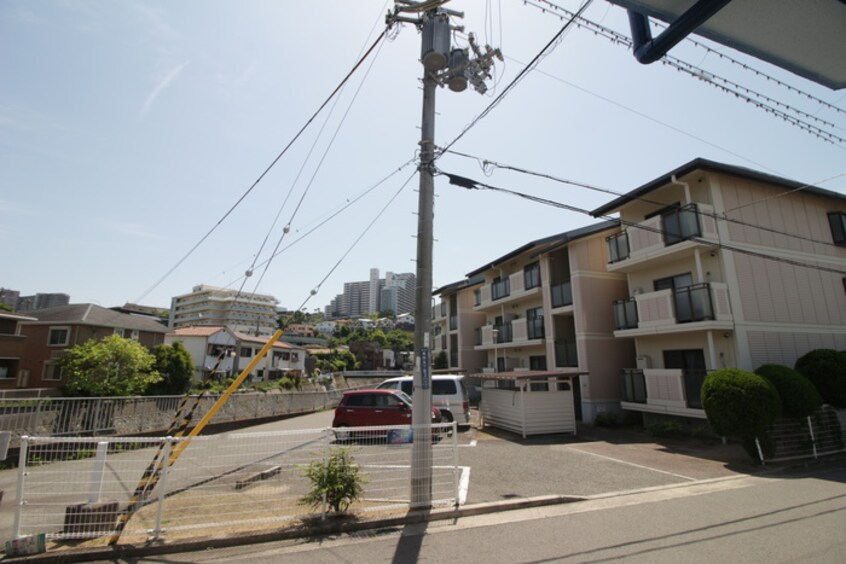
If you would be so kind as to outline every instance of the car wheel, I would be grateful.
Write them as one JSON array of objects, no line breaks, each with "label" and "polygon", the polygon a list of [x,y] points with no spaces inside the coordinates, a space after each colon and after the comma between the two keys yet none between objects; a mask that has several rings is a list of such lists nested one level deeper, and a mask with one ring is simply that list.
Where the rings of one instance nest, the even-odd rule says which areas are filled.
[{"label": "car wheel", "polygon": [[451,412],[445,410],[441,410],[442,422],[445,423],[452,423],[454,419],[454,418]]}]

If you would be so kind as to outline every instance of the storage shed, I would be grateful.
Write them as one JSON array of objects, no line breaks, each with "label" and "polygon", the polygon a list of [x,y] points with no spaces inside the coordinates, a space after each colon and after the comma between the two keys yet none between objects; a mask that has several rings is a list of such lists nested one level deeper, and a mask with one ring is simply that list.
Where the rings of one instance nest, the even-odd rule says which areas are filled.
[{"label": "storage shed", "polygon": [[483,426],[488,425],[521,434],[523,438],[532,435],[560,433],[569,433],[576,434],[576,421],[572,378],[580,374],[549,371],[515,371],[513,372],[483,373],[472,375],[482,381],[480,412]]}]

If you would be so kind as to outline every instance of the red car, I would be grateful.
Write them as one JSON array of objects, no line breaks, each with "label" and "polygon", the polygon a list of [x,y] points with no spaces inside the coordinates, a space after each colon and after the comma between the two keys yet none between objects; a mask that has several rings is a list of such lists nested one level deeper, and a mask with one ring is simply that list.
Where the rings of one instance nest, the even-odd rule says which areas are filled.
[{"label": "red car", "polygon": [[[345,393],[336,409],[332,426],[336,428],[345,427],[412,425],[412,399],[401,390],[375,389],[351,391]],[[441,412],[436,408],[432,408],[432,423],[441,423]]]}]

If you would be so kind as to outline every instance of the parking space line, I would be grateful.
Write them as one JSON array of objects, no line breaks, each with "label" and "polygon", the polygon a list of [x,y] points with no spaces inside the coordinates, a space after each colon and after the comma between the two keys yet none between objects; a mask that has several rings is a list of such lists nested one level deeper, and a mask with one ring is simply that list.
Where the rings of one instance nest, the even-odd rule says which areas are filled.
[{"label": "parking space line", "polygon": [[615,458],[580,449],[570,446],[569,449],[597,457],[627,465],[672,476],[694,482],[699,479],[663,470]]}]

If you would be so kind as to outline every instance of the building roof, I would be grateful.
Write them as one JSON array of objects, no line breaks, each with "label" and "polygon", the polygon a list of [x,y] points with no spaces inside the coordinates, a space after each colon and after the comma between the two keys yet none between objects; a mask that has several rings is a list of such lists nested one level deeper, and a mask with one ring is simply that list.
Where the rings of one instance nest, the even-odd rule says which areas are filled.
[{"label": "building roof", "polygon": [[6,319],[20,321],[34,321],[38,320],[34,317],[0,311],[0,319]]},{"label": "building roof", "polygon": [[172,335],[184,337],[189,337],[193,336],[202,337],[208,337],[222,330],[226,330],[224,326],[189,326],[178,328],[169,332],[168,335]]},{"label": "building roof", "polygon": [[801,187],[803,192],[825,197],[846,201],[846,195],[836,192],[808,185],[808,184],[768,174],[742,167],[716,162],[701,158],[697,158],[615,199],[591,212],[592,216],[599,217],[616,211],[622,206],[672,182],[674,177],[679,178],[697,170],[721,173],[774,185],[790,191]]},{"label": "building roof", "polygon": [[534,249],[534,256],[543,252],[559,248],[576,240],[618,226],[619,220],[609,220],[532,241],[486,264],[467,274],[468,279],[480,274],[483,272],[524,253]]},{"label": "building roof", "polygon": [[[234,331],[234,335],[239,341],[244,342],[258,343],[263,345],[267,343],[270,337],[266,336],[257,336]],[[300,349],[302,348],[294,345],[277,340],[273,345],[274,348],[295,349]]]},{"label": "building roof", "polygon": [[122,313],[94,304],[72,304],[51,308],[39,309],[28,313],[38,321],[22,323],[29,325],[52,324],[60,323],[129,329],[157,333],[167,333],[169,329],[157,321],[145,316],[138,316]]},{"label": "building roof", "polygon": [[445,295],[452,294],[460,290],[483,283],[484,281],[484,276],[480,274],[440,287],[436,289],[431,293],[434,295]]}]

